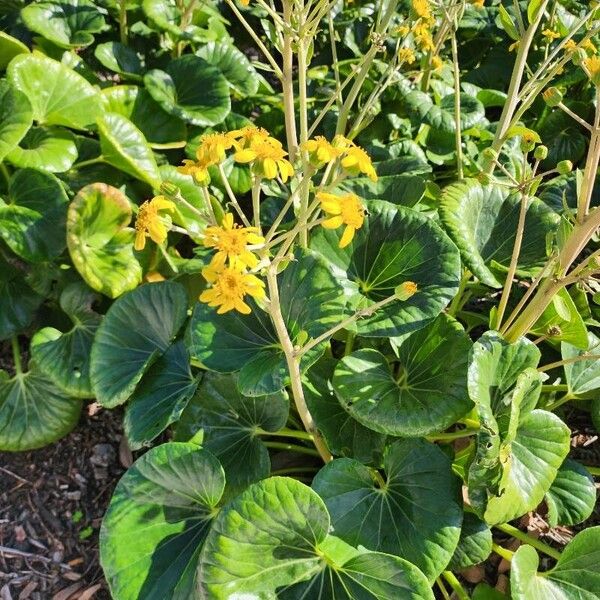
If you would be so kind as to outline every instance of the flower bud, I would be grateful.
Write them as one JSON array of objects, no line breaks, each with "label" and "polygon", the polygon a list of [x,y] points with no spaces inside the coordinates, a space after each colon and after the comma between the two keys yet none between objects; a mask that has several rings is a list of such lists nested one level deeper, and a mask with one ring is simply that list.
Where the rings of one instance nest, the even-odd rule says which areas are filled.
[{"label": "flower bud", "polygon": [[548,150],[547,146],[541,145],[536,148],[534,152],[534,158],[538,160],[544,160],[547,158],[548,154]]},{"label": "flower bud", "polygon": [[557,165],[556,170],[560,175],[564,175],[569,173],[573,170],[573,165],[572,161],[568,160],[562,160],[564,161],[560,161]]},{"label": "flower bud", "polygon": [[577,66],[580,66],[587,57],[586,51],[581,48],[578,48],[572,55],[571,59],[573,63]]},{"label": "flower bud", "polygon": [[161,194],[171,198],[177,196],[180,192],[179,188],[171,182],[165,181],[161,183],[160,190]]},{"label": "flower bud", "polygon": [[544,100],[549,107],[556,107],[562,102],[563,98],[563,94],[558,88],[554,87],[550,87],[544,91],[542,95]]}]

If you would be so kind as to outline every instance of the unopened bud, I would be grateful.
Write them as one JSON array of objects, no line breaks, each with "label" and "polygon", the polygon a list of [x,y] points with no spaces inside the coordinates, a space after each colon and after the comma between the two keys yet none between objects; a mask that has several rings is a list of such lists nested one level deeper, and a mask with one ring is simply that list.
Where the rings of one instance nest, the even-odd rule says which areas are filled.
[{"label": "unopened bud", "polygon": [[395,295],[399,300],[403,301],[407,300],[413,296],[418,290],[417,284],[411,281],[406,281],[395,288]]},{"label": "unopened bud", "polygon": [[564,161],[560,161],[557,165],[556,170],[560,175],[564,175],[569,173],[572,171],[573,167],[573,163],[569,160],[562,160]]},{"label": "unopened bud", "polygon": [[555,107],[559,105],[563,100],[563,94],[558,88],[554,87],[550,87],[544,91],[542,95],[544,100],[549,107]]},{"label": "unopened bud", "polygon": [[587,55],[584,49],[580,48],[579,48],[572,54],[571,58],[572,62],[577,66],[580,66],[587,57]]},{"label": "unopened bud", "polygon": [[548,150],[547,146],[541,145],[536,148],[534,152],[534,158],[538,160],[544,160],[547,158],[548,154]]},{"label": "unopened bud", "polygon": [[170,198],[177,196],[180,192],[179,188],[171,182],[165,181],[161,183],[160,192],[164,195]]}]

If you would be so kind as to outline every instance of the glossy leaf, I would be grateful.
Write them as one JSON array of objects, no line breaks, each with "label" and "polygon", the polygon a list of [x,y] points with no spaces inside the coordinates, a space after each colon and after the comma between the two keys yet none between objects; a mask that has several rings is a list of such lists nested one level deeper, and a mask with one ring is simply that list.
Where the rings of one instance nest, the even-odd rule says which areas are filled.
[{"label": "glossy leaf", "polygon": [[107,113],[97,120],[102,155],[106,162],[136,178],[141,180],[156,188],[160,186],[160,176],[154,155],[141,131],[127,118],[117,113]]},{"label": "glossy leaf", "polygon": [[54,176],[32,169],[18,169],[10,179],[8,194],[8,204],[3,206],[0,201],[0,235],[13,252],[29,262],[42,262],[51,260],[60,254],[66,245],[64,234],[68,199],[62,185]]},{"label": "glossy leaf", "polygon": [[90,375],[93,389],[99,403],[106,407],[113,407],[123,403],[131,396],[142,377],[151,365],[166,352],[185,320],[187,308],[187,297],[184,287],[175,282],[165,281],[141,286],[122,297],[112,304],[96,334],[92,348]]},{"label": "glossy leaf", "polygon": [[417,292],[407,300],[394,302],[376,312],[373,316],[359,320],[356,330],[362,335],[373,337],[397,336],[419,329],[441,312],[455,294],[458,286],[460,263],[458,250],[442,230],[427,217],[412,210],[381,201],[366,202],[369,214],[363,225],[357,232],[352,243],[343,249],[339,249],[339,241],[343,231],[320,229],[311,237],[311,247],[332,263],[336,277],[343,285],[353,307],[359,309],[371,306],[394,295],[396,287],[408,281],[417,283]]},{"label": "glossy leaf", "polygon": [[154,143],[161,144],[185,141],[187,132],[185,124],[179,119],[165,112],[145,89],[133,85],[129,86],[114,86],[103,91],[102,95],[107,111],[113,113],[117,113],[127,118],[139,129],[150,144]]},{"label": "glossy leaf", "polygon": [[465,512],[461,529],[460,539],[457,546],[448,568],[453,571],[465,569],[471,566],[484,562],[490,555],[492,551],[492,534],[491,530],[487,524],[473,513]]},{"label": "glossy leaf", "polygon": [[467,358],[472,343],[459,322],[443,315],[424,328],[411,334],[398,348],[398,363],[391,366],[382,354],[372,349],[362,349],[344,357],[337,365],[333,379],[333,387],[343,407],[361,424],[380,433],[405,437],[417,437],[444,430],[468,412],[472,406],[467,390]]},{"label": "glossy leaf", "polygon": [[219,69],[231,87],[236,91],[243,96],[251,96],[257,93],[259,85],[259,78],[256,71],[246,56],[234,46],[230,44],[213,42],[209,42],[196,52],[196,55],[202,58],[207,62]]},{"label": "glossy leaf", "polygon": [[230,111],[229,87],[226,79],[219,69],[199,57],[192,55],[187,55],[171,61],[165,71],[154,69],[145,74],[144,79],[145,86],[151,95],[167,112],[192,124],[204,126],[212,126],[222,122]]},{"label": "glossy leaf", "polygon": [[[574,362],[568,362],[564,365],[565,377],[570,393],[580,395],[589,394],[600,388],[600,361],[593,358],[589,360],[582,359]],[[585,350],[578,348],[571,344],[562,342],[561,347],[562,359],[568,361],[579,357],[587,353],[594,355],[600,354],[600,338],[590,331],[588,334],[588,344]]]},{"label": "glossy leaf", "polygon": [[73,135],[67,130],[57,127],[44,128],[35,127],[30,129],[21,141],[19,145],[7,154],[6,159],[16,166],[22,168],[32,168],[55,173],[59,173],[69,170],[78,156],[77,149]]},{"label": "glossy leaf", "polygon": [[96,45],[94,51],[94,55],[103,66],[123,76],[131,79],[140,80],[143,73],[142,62],[135,50],[119,42],[112,41]]},{"label": "glossy leaf", "polygon": [[512,599],[517,600],[570,600],[595,600],[600,586],[600,571],[598,559],[600,552],[600,527],[592,527],[578,533],[566,547],[554,568],[543,573],[538,573],[539,557],[535,549],[528,545],[522,545],[511,560],[511,581]]},{"label": "glossy leaf", "polygon": [[141,267],[133,255],[133,231],[127,227],[131,219],[132,213],[130,203],[121,191],[108,185],[97,183],[82,188],[70,204],[67,217],[67,243],[71,257],[76,268],[88,285],[93,289],[114,298],[138,285],[141,280]]},{"label": "glossy leaf", "polygon": [[209,373],[205,375],[195,396],[186,408],[176,429],[176,439],[187,441],[202,431],[202,445],[216,456],[223,466],[230,490],[242,491],[251,483],[267,477],[270,473],[271,463],[267,449],[260,440],[259,430],[275,432],[284,427],[288,418],[289,402],[284,393],[257,397],[245,397],[239,393],[235,376]]},{"label": "glossy leaf", "polygon": [[95,4],[89,0],[45,0],[34,2],[24,7],[20,14],[26,26],[32,31],[41,35],[54,44],[66,49],[89,46],[95,40],[92,34],[102,31],[106,26],[103,16]]},{"label": "glossy leaf", "polygon": [[565,526],[575,525],[583,522],[591,516],[596,503],[596,487],[593,478],[584,466],[573,460],[567,459],[561,466],[553,483],[546,495],[545,499],[548,509],[548,522],[553,528],[558,525]]},{"label": "glossy leaf", "polygon": [[71,431],[78,421],[81,408],[81,401],[72,398],[55,386],[51,380],[40,372],[32,363],[29,371],[10,379],[5,371],[0,371],[0,451],[24,451],[40,448],[59,439]]},{"label": "glossy leaf", "polygon": [[[450,235],[461,251],[462,258],[468,267],[483,283],[492,287],[502,287],[502,278],[494,267],[505,270],[510,263],[516,234],[520,207],[520,197],[516,194],[511,194],[504,188],[492,185],[484,186],[474,179],[450,185],[445,189],[441,199],[440,216]],[[531,275],[546,261],[547,238],[557,230],[559,217],[542,202],[533,198],[527,210],[523,241],[518,263],[518,272],[524,275]]]},{"label": "glossy leaf", "polygon": [[16,89],[5,81],[0,81],[0,161],[4,160],[5,156],[14,149],[23,138],[31,126],[33,121],[33,113],[29,102],[25,94]]},{"label": "glossy leaf", "polygon": [[385,436],[376,432],[360,423],[355,419],[343,408],[334,392],[331,381],[337,361],[324,356],[316,364],[312,366],[304,376],[304,393],[308,408],[316,423],[317,427],[324,437],[330,450],[334,455],[354,458],[364,463],[371,464],[381,464],[385,440]]},{"label": "glossy leaf", "polygon": [[419,175],[407,174],[402,173],[395,175],[386,175],[378,177],[377,183],[366,177],[358,177],[347,179],[340,185],[346,190],[353,192],[365,200],[374,199],[384,200],[396,205],[411,207],[415,206],[422,198],[425,192],[426,186],[425,178]]},{"label": "glossy leaf", "polygon": [[5,70],[7,66],[14,57],[20,54],[25,54],[29,53],[29,48],[18,39],[1,30],[0,33],[0,70]]},{"label": "glossy leaf", "polygon": [[34,335],[31,341],[31,354],[38,368],[58,386],[72,396],[83,398],[93,397],[89,374],[90,368],[90,353],[94,336],[102,317],[92,309],[92,303],[98,299],[84,284],[79,282],[69,285],[60,296],[61,309],[72,319],[73,327],[64,333],[52,327],[43,328]]},{"label": "glossy leaf", "polygon": [[32,107],[34,120],[45,125],[62,125],[75,129],[85,129],[94,124],[101,111],[100,99],[97,90],[80,75],[73,70],[59,62],[36,52],[36,53],[16,56],[7,68],[7,80],[16,88],[26,95]]},{"label": "glossy leaf", "polygon": [[287,600],[305,598],[320,600],[336,599],[345,600],[365,599],[432,600],[433,596],[426,579],[415,566],[397,557],[371,552],[360,553],[328,534],[329,516],[322,500],[308,487],[293,479],[274,477],[252,485],[222,510],[214,523],[201,556],[198,576],[200,597],[210,597],[216,600],[230,598],[281,598]]},{"label": "glossy leaf", "polygon": [[463,515],[459,495],[459,481],[452,475],[450,461],[439,447],[423,440],[400,440],[388,447],[384,460],[385,473],[383,484],[378,484],[371,469],[352,459],[337,459],[327,464],[313,480],[313,487],[323,499],[331,515],[334,534],[353,546],[362,545],[369,549],[400,556],[418,566],[431,581],[447,566],[457,546]]},{"label": "glossy leaf", "polygon": [[[270,394],[282,389],[288,381],[287,365],[273,325],[268,314],[251,302],[252,313],[247,315],[233,311],[220,315],[205,303],[198,303],[194,309],[188,335],[191,356],[201,361],[206,368],[220,372],[240,371],[238,385],[242,394],[253,396]],[[296,259],[277,277],[282,313],[293,343],[317,337],[332,327],[344,315],[345,301],[340,285],[324,260],[313,252],[298,252]],[[304,355],[303,368],[307,369],[323,352],[324,345],[320,345]]]},{"label": "glossy leaf", "polygon": [[113,600],[137,600],[141,598],[168,600],[182,600],[194,597],[194,577],[198,555],[215,514],[225,487],[225,477],[221,465],[210,453],[193,444],[169,443],[151,449],[134,463],[117,485],[107,512],[104,518],[100,535],[100,558]]}]

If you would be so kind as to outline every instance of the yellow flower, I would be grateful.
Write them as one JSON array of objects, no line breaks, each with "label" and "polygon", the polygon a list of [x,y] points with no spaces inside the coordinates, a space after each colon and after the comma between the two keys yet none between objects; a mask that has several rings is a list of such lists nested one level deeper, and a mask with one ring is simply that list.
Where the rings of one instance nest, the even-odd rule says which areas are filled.
[{"label": "yellow flower", "polygon": [[577,43],[572,39],[570,39],[566,42],[564,47],[566,51],[570,52],[574,52],[577,48]]},{"label": "yellow flower", "polygon": [[431,51],[435,49],[435,45],[432,37],[430,33],[426,32],[425,34],[421,35],[415,36],[415,39],[421,50],[426,52]]},{"label": "yellow flower", "polygon": [[161,244],[167,239],[168,230],[159,211],[166,211],[173,212],[175,209],[175,204],[163,196],[156,196],[152,200],[144,202],[139,208],[135,225],[136,233],[134,246],[135,250],[140,251],[144,249],[147,235],[157,244]]},{"label": "yellow flower", "polygon": [[217,164],[226,158],[226,151],[232,148],[234,144],[234,140],[226,133],[213,133],[206,134],[201,138],[199,147],[196,152],[196,156],[201,163],[208,165],[213,164]]},{"label": "yellow flower", "polygon": [[440,56],[436,55],[432,57],[431,61],[431,65],[434,70],[438,70],[442,68],[443,64],[443,62]]},{"label": "yellow flower", "polygon": [[595,46],[590,39],[586,39],[586,40],[581,42],[580,47],[587,51],[594,53],[596,51],[596,47]]},{"label": "yellow flower", "polygon": [[373,181],[377,181],[377,175],[372,163],[371,159],[364,149],[353,144],[351,147],[347,148],[341,162],[342,167],[348,171],[348,173],[355,176],[361,173],[366,175]]},{"label": "yellow flower", "polygon": [[553,40],[558,39],[562,36],[557,32],[550,29],[551,28],[547,28],[542,31],[542,35],[543,35],[547,43],[551,43]]},{"label": "yellow flower", "polygon": [[321,204],[321,209],[331,217],[327,219],[321,224],[328,229],[335,229],[343,225],[346,226],[339,243],[339,247],[343,248],[350,244],[355,234],[356,230],[362,227],[364,220],[364,208],[359,197],[354,194],[350,193],[340,196],[323,192],[318,192],[317,199]]},{"label": "yellow flower", "polygon": [[316,167],[320,167],[337,159],[342,153],[343,150],[333,145],[321,135],[316,137],[301,144],[301,149],[308,153],[311,163]]},{"label": "yellow flower", "polygon": [[432,18],[431,10],[430,5],[428,0],[412,0],[412,7],[415,14],[419,17],[428,20]]},{"label": "yellow flower", "polygon": [[403,37],[407,36],[410,31],[410,27],[406,24],[402,24],[396,28],[395,33],[397,35]]},{"label": "yellow flower", "polygon": [[248,6],[249,4],[249,0],[240,0],[241,4],[244,6]]},{"label": "yellow flower", "polygon": [[509,49],[509,52],[517,51],[519,46],[519,41],[516,41],[510,45],[508,51]]},{"label": "yellow flower", "polygon": [[588,72],[591,80],[597,85],[600,85],[600,56],[595,55],[590,57],[583,60],[583,64]]},{"label": "yellow flower", "polygon": [[253,125],[249,125],[239,129],[230,131],[227,135],[234,140],[234,145],[237,151],[251,146],[261,141],[266,141],[269,137],[269,133],[264,128],[260,128]]},{"label": "yellow flower", "polygon": [[401,48],[398,52],[398,58],[401,63],[413,64],[416,59],[414,52],[411,48]]},{"label": "yellow flower", "polygon": [[286,182],[288,178],[294,175],[294,169],[290,162],[285,158],[287,154],[283,149],[282,145],[278,140],[269,137],[265,140],[252,143],[250,147],[237,151],[234,156],[235,161],[241,163],[247,163],[254,162],[254,165],[259,175],[268,179],[274,179],[279,174],[283,182]]},{"label": "yellow flower", "polygon": [[406,281],[396,287],[395,293],[397,298],[404,301],[407,300],[417,293],[418,287],[416,283],[412,281]]},{"label": "yellow flower", "polygon": [[471,4],[478,8],[483,8],[484,6],[484,0],[470,0]]},{"label": "yellow flower", "polygon": [[248,249],[248,245],[264,244],[264,238],[258,234],[258,229],[254,227],[242,227],[234,223],[233,214],[227,213],[224,217],[221,226],[213,226],[207,227],[204,233],[204,246],[208,248],[215,248],[217,252],[210,263],[215,268],[223,268],[228,260],[230,266],[238,269],[255,268],[259,262],[258,258]]},{"label": "yellow flower", "polygon": [[185,159],[182,166],[177,167],[178,172],[185,175],[191,175],[197,183],[204,185],[208,184],[210,180],[210,176],[208,170],[208,164]]},{"label": "yellow flower", "polygon": [[244,301],[244,296],[249,295],[257,299],[265,299],[265,284],[258,277],[231,266],[216,268],[212,265],[203,269],[202,273],[205,278],[212,286],[200,295],[200,301],[207,303],[212,307],[219,307],[217,313],[222,314],[232,310],[236,310],[243,314],[249,314],[252,310]]}]

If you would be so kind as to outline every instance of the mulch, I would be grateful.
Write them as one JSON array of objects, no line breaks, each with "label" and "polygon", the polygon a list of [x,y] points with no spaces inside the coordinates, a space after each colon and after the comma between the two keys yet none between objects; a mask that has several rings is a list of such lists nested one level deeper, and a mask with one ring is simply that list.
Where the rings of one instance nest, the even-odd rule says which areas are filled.
[{"label": "mulch", "polygon": [[121,424],[122,414],[118,411],[97,411],[92,404],[85,410],[78,427],[62,440],[45,448],[25,453],[0,453],[0,600],[111,600],[98,561],[98,537],[101,520],[116,484],[131,459],[127,450],[120,449],[122,435]]}]

